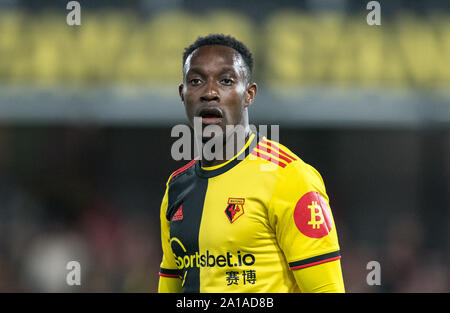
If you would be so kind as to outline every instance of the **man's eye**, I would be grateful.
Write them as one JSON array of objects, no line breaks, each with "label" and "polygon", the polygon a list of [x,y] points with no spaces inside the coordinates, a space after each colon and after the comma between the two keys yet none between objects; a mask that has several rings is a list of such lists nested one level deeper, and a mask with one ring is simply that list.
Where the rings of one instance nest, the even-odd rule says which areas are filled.
[{"label": "man's eye", "polygon": [[225,78],[220,81],[225,85],[231,85],[235,82],[233,80],[228,78]]},{"label": "man's eye", "polygon": [[191,85],[198,85],[202,82],[200,81],[202,80],[196,78],[192,79],[189,81]]}]

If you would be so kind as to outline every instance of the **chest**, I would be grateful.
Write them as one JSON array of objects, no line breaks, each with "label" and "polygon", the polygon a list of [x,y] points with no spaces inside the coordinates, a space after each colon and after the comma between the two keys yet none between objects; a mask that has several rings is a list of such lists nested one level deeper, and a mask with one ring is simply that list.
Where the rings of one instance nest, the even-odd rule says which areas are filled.
[{"label": "chest", "polygon": [[218,177],[192,182],[189,189],[182,190],[174,200],[175,206],[170,226],[171,238],[176,238],[181,242],[186,253],[192,254],[198,251],[204,251],[237,250],[244,251],[253,249],[258,242],[271,241],[275,236],[269,222],[267,213],[273,186],[263,180],[245,178],[239,179],[222,175]]}]

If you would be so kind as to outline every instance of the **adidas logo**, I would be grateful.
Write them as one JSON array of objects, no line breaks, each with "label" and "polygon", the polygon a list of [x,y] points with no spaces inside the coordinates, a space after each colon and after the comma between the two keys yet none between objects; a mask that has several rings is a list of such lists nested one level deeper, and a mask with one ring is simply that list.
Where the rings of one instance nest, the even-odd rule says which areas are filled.
[{"label": "adidas logo", "polygon": [[183,217],[182,204],[175,213],[172,218],[172,221],[178,221],[183,219]]}]

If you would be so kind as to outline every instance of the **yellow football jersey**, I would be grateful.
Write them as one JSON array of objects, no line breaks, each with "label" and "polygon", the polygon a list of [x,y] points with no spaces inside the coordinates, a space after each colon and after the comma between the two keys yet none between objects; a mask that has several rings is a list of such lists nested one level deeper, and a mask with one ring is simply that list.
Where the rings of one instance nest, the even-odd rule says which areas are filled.
[{"label": "yellow football jersey", "polygon": [[160,271],[161,276],[176,277],[181,280],[183,292],[300,292],[292,271],[314,265],[340,259],[340,254],[336,229],[322,178],[318,172],[281,144],[251,134],[245,146],[233,159],[214,167],[203,168],[198,160],[194,160],[172,174],[168,181],[161,208],[161,231],[163,255]]}]

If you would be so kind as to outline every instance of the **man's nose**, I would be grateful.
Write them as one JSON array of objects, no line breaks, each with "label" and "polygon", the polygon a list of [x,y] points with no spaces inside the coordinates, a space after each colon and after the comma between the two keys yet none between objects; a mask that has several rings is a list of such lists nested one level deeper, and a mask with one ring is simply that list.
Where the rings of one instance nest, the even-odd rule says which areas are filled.
[{"label": "man's nose", "polygon": [[217,86],[215,86],[214,82],[211,81],[206,84],[204,92],[201,97],[201,100],[204,101],[219,101],[219,94],[217,90]]}]

